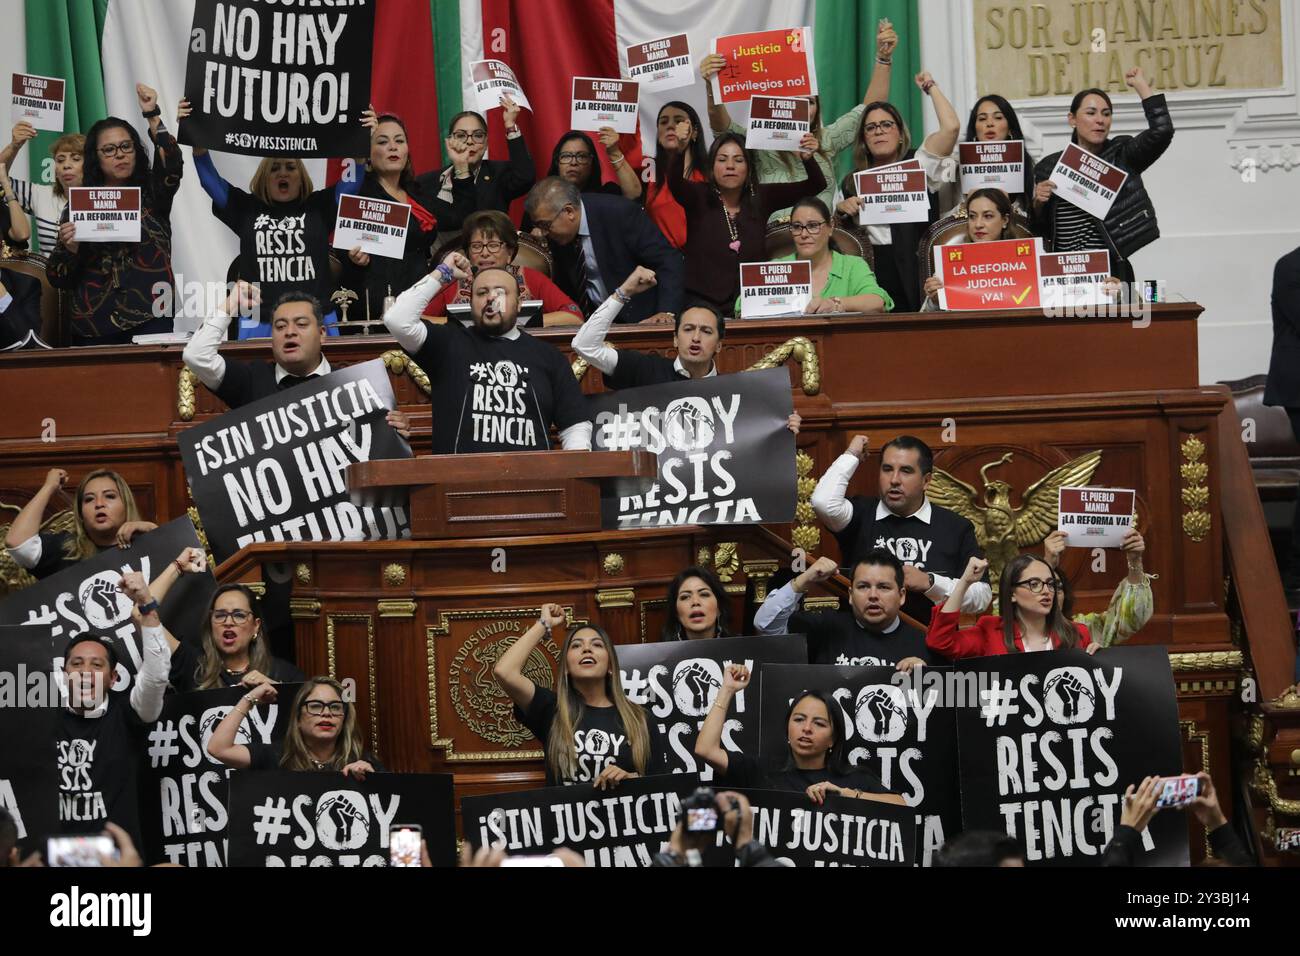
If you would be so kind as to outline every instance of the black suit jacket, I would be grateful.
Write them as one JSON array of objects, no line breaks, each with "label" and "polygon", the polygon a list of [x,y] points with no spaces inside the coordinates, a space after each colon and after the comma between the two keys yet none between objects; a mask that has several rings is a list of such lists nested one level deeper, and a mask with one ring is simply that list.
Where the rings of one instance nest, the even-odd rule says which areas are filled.
[{"label": "black suit jacket", "polygon": [[1266,405],[1300,409],[1300,247],[1280,259],[1275,267],[1272,296],[1273,343],[1264,399]]},{"label": "black suit jacket", "polygon": [[5,269],[0,269],[0,281],[13,300],[6,311],[0,315],[0,349],[24,339],[30,330],[40,334],[42,320],[41,311],[42,285],[38,279]]},{"label": "black suit jacket", "polygon": [[[624,324],[639,322],[659,312],[681,313],[684,295],[684,263],[680,252],[671,246],[640,205],[622,197],[588,193],[581,196],[601,277],[610,294],[624,282],[638,265],[656,271],[657,287],[636,297],[620,314],[617,321]],[[580,236],[567,246],[556,248],[556,284],[577,302],[581,302],[582,290],[575,287],[574,268],[582,252]]]}]

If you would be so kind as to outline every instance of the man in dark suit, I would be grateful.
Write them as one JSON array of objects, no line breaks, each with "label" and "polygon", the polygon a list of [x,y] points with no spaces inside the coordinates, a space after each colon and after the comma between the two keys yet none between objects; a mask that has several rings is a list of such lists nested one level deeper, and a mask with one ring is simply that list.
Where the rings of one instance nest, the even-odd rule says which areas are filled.
[{"label": "man in dark suit", "polygon": [[6,269],[0,268],[0,350],[24,339],[30,331],[40,334],[42,285],[38,279]]},{"label": "man in dark suit", "polygon": [[[1270,364],[1264,396],[1264,405],[1283,407],[1289,416],[1295,436],[1300,442],[1300,247],[1281,258],[1275,266],[1272,294],[1273,339]],[[1300,592],[1300,501],[1298,501],[1292,535],[1291,556],[1285,580],[1288,597],[1294,599]]]},{"label": "man in dark suit", "polygon": [[680,253],[671,246],[639,205],[621,197],[579,192],[575,185],[555,176],[539,182],[528,195],[525,211],[548,238],[556,258],[556,284],[579,304],[585,315],[590,316],[639,265],[655,272],[656,286],[636,296],[617,318],[623,324],[647,321],[671,325],[684,305],[684,264]]}]

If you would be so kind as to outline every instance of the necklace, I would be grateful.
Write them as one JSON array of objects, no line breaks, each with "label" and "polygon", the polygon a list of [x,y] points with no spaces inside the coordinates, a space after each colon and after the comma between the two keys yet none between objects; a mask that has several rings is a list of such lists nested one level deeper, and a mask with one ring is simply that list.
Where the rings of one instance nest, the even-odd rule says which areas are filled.
[{"label": "necklace", "polygon": [[733,252],[739,254],[741,246],[738,233],[738,228],[737,217],[733,217],[719,189],[715,190],[718,196],[730,238],[729,247]]}]

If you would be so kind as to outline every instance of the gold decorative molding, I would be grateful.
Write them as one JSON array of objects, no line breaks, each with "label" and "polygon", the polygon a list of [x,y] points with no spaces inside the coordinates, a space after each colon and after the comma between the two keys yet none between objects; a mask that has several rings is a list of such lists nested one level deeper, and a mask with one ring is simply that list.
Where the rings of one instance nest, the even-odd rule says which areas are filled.
[{"label": "gold decorative molding", "polygon": [[1243,667],[1243,653],[1237,649],[1230,651],[1221,651],[1186,653],[1170,653],[1169,658],[1172,670],[1177,673],[1213,671],[1237,671]]},{"label": "gold decorative molding", "polygon": [[1197,462],[1203,457],[1206,449],[1204,443],[1194,436],[1190,436],[1181,444],[1181,449],[1184,459],[1189,462]]},{"label": "gold decorative molding", "polygon": [[178,378],[177,395],[177,414],[181,421],[189,422],[193,420],[196,412],[196,388],[198,381],[197,376],[187,367],[182,367]]},{"label": "gold decorative molding", "polygon": [[[1185,741],[1199,744],[1201,755],[1201,770],[1210,773],[1210,736],[1208,731],[1199,731],[1195,721],[1190,719],[1179,720],[1180,730],[1184,731]],[[1209,839],[1209,833],[1207,829],[1204,833],[1204,850],[1206,858],[1213,858],[1213,854]]]},{"label": "gold decorative molding", "polygon": [[417,608],[416,602],[409,600],[382,600],[377,602],[377,612],[380,618],[414,618]]},{"label": "gold decorative molding", "polygon": [[796,451],[796,474],[797,478],[796,491],[795,524],[792,530],[792,541],[795,546],[810,555],[820,551],[821,533],[810,499],[818,483],[811,476],[814,466],[814,460],[806,452]]},{"label": "gold decorative molding", "polygon": [[296,578],[299,583],[305,586],[310,586],[312,582],[312,571],[310,565],[305,563],[301,563],[296,566],[295,573]]},{"label": "gold decorative molding", "polygon": [[840,599],[833,597],[811,597],[805,599],[803,603],[804,610],[838,610],[840,606]]},{"label": "gold decorative molding", "polygon": [[740,567],[740,562],[738,552],[738,543],[732,542],[717,543],[714,559],[715,564],[714,569],[723,585],[730,583]]},{"label": "gold decorative molding", "polygon": [[1267,801],[1269,809],[1276,814],[1291,816],[1300,815],[1300,800],[1283,798],[1279,794],[1276,780],[1262,755],[1255,760],[1253,775],[1250,785],[1255,792]]},{"label": "gold decorative molding", "polygon": [[708,568],[712,561],[712,554],[709,548],[705,547],[701,547],[698,551],[696,557],[696,566]]},{"label": "gold decorative molding", "polygon": [[[571,366],[572,374],[580,383],[588,370],[589,364],[586,359],[580,357],[574,359]],[[607,341],[605,344],[610,345]]]},{"label": "gold decorative molding", "polygon": [[1264,719],[1258,715],[1253,715],[1248,718],[1245,731],[1241,738],[1243,745],[1249,755],[1259,756],[1264,753],[1264,740],[1266,732],[1266,725]]},{"label": "gold decorative molding", "polygon": [[347,623],[365,623],[367,631],[368,703],[372,753],[379,754],[378,733],[378,711],[376,682],[375,631],[373,615],[365,613],[328,613],[326,617],[326,631],[328,666],[329,677],[337,679],[336,662],[336,624],[340,622]]},{"label": "gold decorative molding", "polygon": [[617,575],[622,574],[625,569],[625,561],[622,555],[617,553],[610,553],[605,555],[602,561],[602,568],[605,574],[610,575]]},{"label": "gold decorative molding", "polygon": [[814,396],[820,394],[820,363],[814,344],[805,337],[796,337],[790,339],[770,352],[747,370],[751,371],[775,368],[785,364],[792,358],[800,367],[802,389],[807,396]]},{"label": "gold decorative molding", "polygon": [[262,581],[248,582],[246,585],[259,599],[264,600],[266,596],[266,584]]},{"label": "gold decorative molding", "polygon": [[1207,506],[1209,499],[1209,488],[1203,487],[1193,487],[1183,488],[1181,492],[1181,499],[1185,507],[1195,510],[1203,509]]},{"label": "gold decorative molding", "polygon": [[1182,528],[1187,538],[1196,543],[1202,543],[1210,533],[1212,522],[1210,514],[1206,509],[1211,491],[1205,483],[1209,473],[1208,463],[1201,460],[1206,454],[1206,444],[1194,436],[1188,436],[1180,445],[1183,462],[1179,470],[1183,485],[1180,496],[1186,510],[1182,516]]},{"label": "gold decorative molding", "polygon": [[766,600],[768,579],[779,569],[779,563],[774,560],[758,560],[743,563],[743,570],[748,579],[754,582],[754,604],[761,604]]},{"label": "gold decorative molding", "polygon": [[396,563],[391,563],[384,566],[382,574],[384,584],[393,587],[398,587],[404,585],[407,579],[407,573],[406,569],[402,564]]},{"label": "gold decorative molding", "polygon": [[639,605],[639,634],[641,643],[647,643],[647,609],[662,607],[666,608],[668,603],[666,599],[660,598],[642,600]]},{"label": "gold decorative molding", "polygon": [[200,517],[196,507],[192,505],[187,508],[186,514],[190,519],[194,527],[201,546],[204,549],[209,567],[215,567],[216,563],[213,559],[209,542]]},{"label": "gold decorative molding", "polygon": [[316,599],[290,598],[290,614],[293,619],[314,619],[319,617],[321,610],[321,603]]},{"label": "gold decorative molding", "polygon": [[426,395],[431,395],[431,385],[427,374],[401,350],[391,350],[384,353],[380,357],[390,374],[397,376],[407,374],[420,390]]},{"label": "gold decorative molding", "polygon": [[1269,702],[1271,706],[1278,709],[1289,710],[1300,709],[1300,685],[1294,685],[1285,690],[1279,697]]},{"label": "gold decorative molding", "polygon": [[596,592],[597,605],[603,610],[607,609],[631,607],[635,606],[635,593],[633,588],[618,588],[614,589],[603,589]]},{"label": "gold decorative molding", "polygon": [[1211,519],[1209,513],[1204,511],[1192,511],[1183,514],[1182,522],[1184,533],[1193,541],[1199,543],[1205,539],[1211,527]]}]

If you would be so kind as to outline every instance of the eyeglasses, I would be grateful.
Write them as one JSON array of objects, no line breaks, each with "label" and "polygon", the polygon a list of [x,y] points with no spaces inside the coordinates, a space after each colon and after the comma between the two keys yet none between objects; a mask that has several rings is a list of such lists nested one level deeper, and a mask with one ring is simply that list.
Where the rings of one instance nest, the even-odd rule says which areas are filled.
[{"label": "eyeglasses", "polygon": [[1034,594],[1041,594],[1045,589],[1055,592],[1058,586],[1055,580],[1050,581],[1036,578],[1032,578],[1016,582],[1016,587],[1024,587]]},{"label": "eyeglasses", "polygon": [[872,134],[879,132],[887,132],[896,128],[897,124],[890,119],[885,121],[875,122],[866,124],[864,128],[865,132]]},{"label": "eyeglasses", "polygon": [[309,714],[313,716],[343,716],[347,705],[341,701],[326,702],[315,700],[308,700],[303,703],[302,707]]},{"label": "eyeglasses", "polygon": [[559,154],[558,159],[560,163],[569,164],[578,164],[588,162],[592,159],[592,153],[583,151],[581,152],[563,152]]},{"label": "eyeglasses", "polygon": [[822,231],[823,227],[827,225],[826,221],[813,221],[815,222],[797,223],[792,222],[790,226],[791,233],[795,235],[806,233],[811,236],[816,236]]},{"label": "eyeglasses", "polygon": [[487,131],[479,129],[469,133],[462,131],[457,131],[452,133],[450,138],[456,142],[462,144],[470,140],[476,143],[484,143],[487,138]]},{"label": "eyeglasses", "polygon": [[554,218],[547,220],[542,220],[534,219],[534,226],[546,234],[550,233],[554,223],[563,212],[570,208],[567,204],[558,212]]},{"label": "eyeglasses", "polygon": [[219,609],[221,610],[214,610],[211,615],[212,619],[219,624],[223,624],[230,622],[241,625],[249,621],[252,617],[251,613],[242,609],[230,610]]},{"label": "eyeglasses", "polygon": [[98,153],[105,158],[111,158],[117,155],[129,155],[133,153],[135,149],[134,143],[130,140],[126,140],[115,144],[107,144],[98,148]]},{"label": "eyeglasses", "polygon": [[479,241],[469,243],[468,250],[474,254],[481,253],[485,251],[494,255],[500,252],[506,245],[504,242],[497,240],[485,242]]}]

